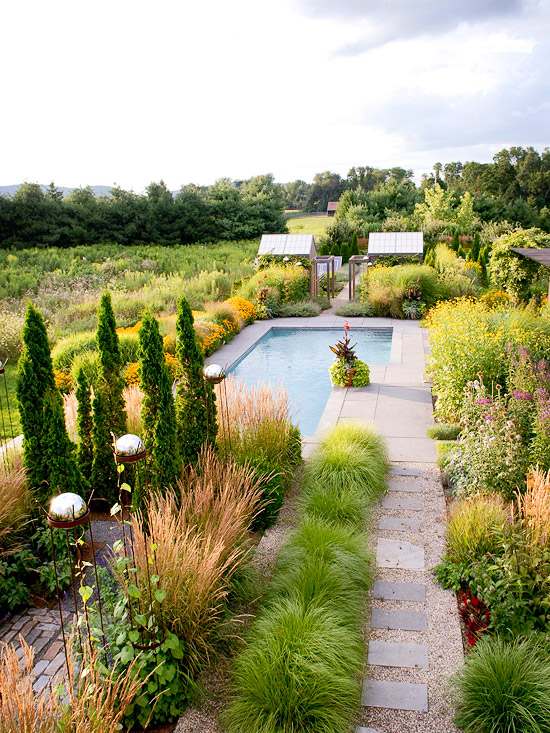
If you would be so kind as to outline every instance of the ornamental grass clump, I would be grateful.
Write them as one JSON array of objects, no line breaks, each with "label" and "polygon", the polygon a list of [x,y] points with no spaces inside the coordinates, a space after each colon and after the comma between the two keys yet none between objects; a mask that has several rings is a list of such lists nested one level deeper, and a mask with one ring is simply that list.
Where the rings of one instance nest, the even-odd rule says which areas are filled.
[{"label": "ornamental grass clump", "polygon": [[0,465],[0,557],[11,553],[19,546],[18,537],[30,512],[31,494],[27,487],[26,471],[23,467],[15,465]]},{"label": "ornamental grass clump", "polygon": [[520,638],[509,642],[498,638],[483,638],[468,656],[464,667],[455,680],[457,702],[456,725],[466,733],[550,733],[550,653],[548,642],[535,636],[525,639]]},{"label": "ornamental grass clump", "polygon": [[267,384],[250,387],[228,376],[222,384],[216,387],[217,401],[220,413],[219,421],[218,446],[223,455],[232,456],[238,464],[251,466],[262,483],[265,502],[262,513],[256,518],[255,527],[266,527],[274,522],[294,476],[294,472],[301,459],[301,444],[299,431],[292,423],[289,415],[287,394],[283,389],[272,390]]},{"label": "ornamental grass clump", "polygon": [[450,511],[447,529],[447,558],[454,563],[471,563],[486,555],[499,550],[503,539],[503,532],[509,513],[503,500],[499,495],[491,495],[474,497],[454,503]]},{"label": "ornamental grass clump", "polygon": [[[304,497],[300,510],[300,522],[281,551],[270,590],[249,635],[245,649],[237,658],[234,667],[233,698],[225,717],[227,732],[258,731],[265,733],[347,733],[356,715],[361,696],[361,674],[364,663],[364,646],[361,633],[365,600],[371,580],[371,562],[364,527],[367,509],[373,496],[382,491],[387,465],[381,439],[359,426],[338,426],[322,443],[306,468]],[[361,458],[350,471],[346,467],[347,459],[357,453]],[[326,503],[321,500],[323,491],[332,498]]]},{"label": "ornamental grass clump", "polygon": [[162,611],[164,620],[184,643],[191,670],[197,672],[208,659],[212,650],[213,634],[223,616],[233,575],[245,562],[248,556],[248,530],[261,507],[262,490],[252,469],[221,458],[209,448],[201,451],[196,469],[191,469],[178,484],[178,494],[171,492],[151,495],[145,504],[143,517],[139,515],[133,518],[136,560],[140,575],[146,578],[149,557],[145,540],[146,532],[149,537],[148,545],[155,544],[155,572],[160,578],[160,586],[165,594]]}]

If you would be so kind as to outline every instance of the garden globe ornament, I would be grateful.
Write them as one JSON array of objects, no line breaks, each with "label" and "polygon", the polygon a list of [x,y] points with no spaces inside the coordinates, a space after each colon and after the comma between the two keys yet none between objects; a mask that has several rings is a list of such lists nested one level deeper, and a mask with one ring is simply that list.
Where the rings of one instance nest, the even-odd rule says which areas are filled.
[{"label": "garden globe ornament", "polygon": [[141,438],[134,434],[125,434],[116,439],[114,443],[114,449],[115,459],[117,463],[132,463],[137,462],[146,457],[146,448]]},{"label": "garden globe ornament", "polygon": [[67,529],[82,525],[87,524],[89,520],[89,509],[87,504],[83,498],[77,494],[72,492],[66,492],[53,497],[50,502],[47,515],[49,525],[54,528]]},{"label": "garden globe ornament", "polygon": [[212,384],[217,384],[223,381],[226,375],[226,373],[223,367],[217,364],[210,364],[204,368],[203,374],[206,381]]}]

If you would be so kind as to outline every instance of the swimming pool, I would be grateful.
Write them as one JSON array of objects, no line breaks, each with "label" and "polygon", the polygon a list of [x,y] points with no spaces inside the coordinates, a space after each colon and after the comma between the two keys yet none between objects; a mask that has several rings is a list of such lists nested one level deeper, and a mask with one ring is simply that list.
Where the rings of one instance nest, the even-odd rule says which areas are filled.
[{"label": "swimming pool", "polygon": [[[260,340],[233,365],[229,371],[233,376],[249,385],[264,383],[285,388],[288,394],[290,410],[293,420],[297,422],[304,437],[314,435],[332,388],[328,368],[335,358],[329,347],[344,335],[342,328],[288,328],[276,327],[270,329]],[[389,363],[392,337],[392,328],[383,329],[354,328],[351,333],[352,343],[356,343],[356,354],[370,365]]]}]

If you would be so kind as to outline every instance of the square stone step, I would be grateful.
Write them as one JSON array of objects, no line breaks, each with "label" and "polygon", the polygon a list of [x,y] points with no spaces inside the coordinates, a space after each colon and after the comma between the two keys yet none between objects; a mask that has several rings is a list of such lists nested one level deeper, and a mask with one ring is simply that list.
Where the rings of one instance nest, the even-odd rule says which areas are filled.
[{"label": "square stone step", "polygon": [[413,544],[407,541],[379,538],[377,542],[377,548],[376,559],[378,567],[385,568],[393,568],[411,570],[425,570],[425,557],[424,548],[418,545]]},{"label": "square stone step", "polygon": [[426,586],[420,583],[400,582],[394,582],[378,580],[373,584],[372,597],[385,600],[407,601],[418,602],[425,602],[426,596]]},{"label": "square stone step", "polygon": [[427,685],[422,683],[410,683],[380,680],[374,680],[366,679],[363,684],[362,704],[369,707],[426,712],[428,711],[428,700]]},{"label": "square stone step", "polygon": [[406,609],[402,610],[388,610],[381,608],[375,607],[372,609],[371,622],[371,628],[380,629],[387,629],[411,631],[424,631],[427,627],[427,619],[425,613]]},{"label": "square stone step", "polygon": [[361,726],[356,729],[356,733],[380,733],[374,729]]},{"label": "square stone step", "polygon": [[395,476],[400,476],[421,478],[425,478],[425,472],[421,469],[412,468],[408,468],[404,466],[392,466],[390,471],[390,475]]},{"label": "square stone step", "polygon": [[413,668],[426,668],[428,665],[428,652],[427,645],[408,642],[389,642],[378,640],[370,640],[368,647],[368,663],[372,665],[390,667]]},{"label": "square stone step", "polygon": [[382,499],[382,507],[385,509],[393,509],[397,510],[402,509],[406,510],[419,511],[423,510],[424,504],[422,497],[415,495],[408,495],[396,492],[391,492]]},{"label": "square stone step", "polygon": [[414,493],[421,493],[424,488],[422,484],[414,479],[405,481],[401,478],[394,477],[389,479],[388,486],[388,490],[391,492]]},{"label": "square stone step", "polygon": [[405,517],[385,515],[381,515],[378,522],[378,528],[382,530],[413,532],[420,532],[422,525],[422,519],[415,517]]}]

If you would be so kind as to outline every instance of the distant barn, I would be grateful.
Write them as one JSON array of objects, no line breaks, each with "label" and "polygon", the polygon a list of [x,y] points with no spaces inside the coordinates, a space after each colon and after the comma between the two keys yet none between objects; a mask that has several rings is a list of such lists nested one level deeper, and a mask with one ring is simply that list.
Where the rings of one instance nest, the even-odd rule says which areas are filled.
[{"label": "distant barn", "polygon": [[263,234],[261,240],[258,251],[258,255],[268,255],[286,257],[305,257],[312,260],[317,255],[316,251],[314,234]]},{"label": "distant barn", "polygon": [[327,216],[331,216],[331,217],[335,215],[338,205],[338,201],[329,201],[327,205]]},{"label": "distant barn", "polygon": [[374,260],[380,257],[391,256],[404,257],[417,256],[422,259],[424,249],[423,236],[423,232],[371,232],[368,238],[368,247],[367,252],[370,261]]}]

